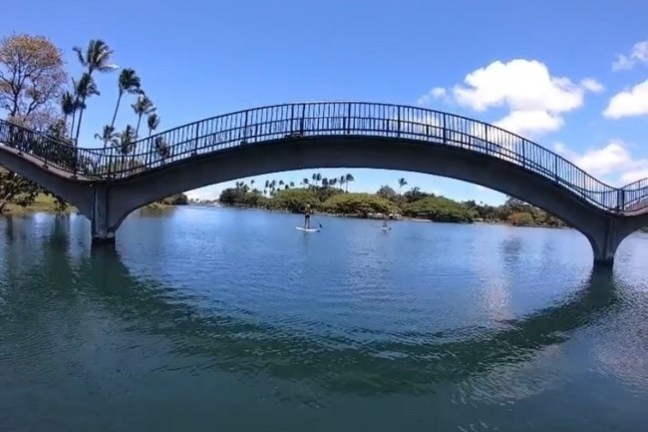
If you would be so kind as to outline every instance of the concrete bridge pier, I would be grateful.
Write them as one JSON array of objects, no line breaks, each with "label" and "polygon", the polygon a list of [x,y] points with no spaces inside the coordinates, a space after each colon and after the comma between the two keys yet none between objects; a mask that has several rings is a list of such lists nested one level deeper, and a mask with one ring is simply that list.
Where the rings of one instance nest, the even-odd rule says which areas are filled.
[{"label": "concrete bridge pier", "polygon": [[594,267],[612,267],[614,262],[615,255],[619,246],[623,241],[627,237],[644,226],[648,226],[648,214],[642,214],[633,216],[617,215],[606,217],[601,228],[597,230],[593,236],[588,235],[594,254]]},{"label": "concrete bridge pier", "polygon": [[603,229],[598,232],[594,239],[590,239],[594,256],[594,267],[612,267],[614,263],[614,259],[618,246],[624,238],[619,235],[619,220],[615,218],[608,218],[604,223]]},{"label": "concrete bridge pier", "polygon": [[110,210],[110,188],[103,185],[95,184],[93,190],[93,194],[92,198],[93,202],[92,210],[91,223],[92,245],[115,244],[115,235],[118,225],[111,223]]}]

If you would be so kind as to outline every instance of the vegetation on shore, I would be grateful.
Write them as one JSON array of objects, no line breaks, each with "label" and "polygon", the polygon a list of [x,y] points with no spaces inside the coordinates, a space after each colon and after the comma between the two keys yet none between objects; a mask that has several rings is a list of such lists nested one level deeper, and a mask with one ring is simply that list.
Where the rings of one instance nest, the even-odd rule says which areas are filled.
[{"label": "vegetation on shore", "polygon": [[[100,75],[107,75],[121,69],[113,63],[114,52],[104,40],[97,39],[89,41],[85,48],[74,47],[81,70],[80,76],[70,79],[61,50],[44,35],[13,34],[0,40],[0,111],[7,121],[45,133],[73,147],[78,146],[83,117],[91,101],[101,95],[97,79]],[[104,148],[110,146],[115,148],[119,154],[127,155],[135,151],[137,139],[142,137],[141,128],[151,135],[160,125],[160,118],[152,101],[145,92],[140,78],[134,69],[124,67],[116,77],[117,96],[113,113],[106,125],[94,135]],[[66,211],[71,207],[59,197],[33,182],[5,169],[0,169],[0,214],[9,213],[13,214],[34,211]],[[117,117],[124,99],[129,97],[135,98],[131,106],[133,115],[120,130],[117,126]],[[168,145],[162,141],[155,142],[161,160],[168,156]],[[153,204],[157,206],[174,205],[169,203],[180,203],[183,199],[171,197]]]},{"label": "vegetation on shore", "polygon": [[[47,213],[68,214],[78,211],[75,207],[60,200],[49,194],[43,193],[39,193],[27,204],[22,204],[19,197],[16,201],[3,204],[0,215],[7,216],[22,216],[40,212]],[[148,209],[165,209],[177,206],[189,204],[189,198],[184,194],[178,194],[167,198],[151,203],[144,207]]]},{"label": "vegetation on shore", "polygon": [[267,181],[262,189],[257,188],[253,179],[249,183],[237,182],[235,187],[225,189],[220,193],[219,201],[222,205],[257,208],[298,213],[302,212],[308,203],[315,211],[331,214],[365,218],[388,216],[392,218],[407,217],[441,222],[470,223],[474,222],[503,223],[519,226],[565,227],[565,223],[547,212],[514,198],[510,198],[501,206],[493,206],[471,201],[459,202],[446,197],[424,192],[417,187],[401,192],[408,182],[403,178],[397,179],[398,192],[388,185],[383,186],[375,193],[348,193],[348,184],[354,180],[350,173],[337,179],[328,179],[315,172],[311,179],[304,178],[298,185],[289,181]]}]

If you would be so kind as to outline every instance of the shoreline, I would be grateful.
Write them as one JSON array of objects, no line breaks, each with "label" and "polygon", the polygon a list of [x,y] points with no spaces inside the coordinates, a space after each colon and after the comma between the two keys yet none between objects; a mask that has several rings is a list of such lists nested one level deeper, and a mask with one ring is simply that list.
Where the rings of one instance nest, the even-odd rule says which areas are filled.
[{"label": "shoreline", "polygon": [[[14,204],[9,204],[0,215],[2,218],[13,217],[25,217],[40,213],[56,215],[63,215],[78,214],[78,209],[72,206],[68,206],[64,211],[57,211],[53,203],[48,200],[42,200],[29,206],[22,207]],[[185,206],[216,208],[236,209],[243,210],[256,210],[271,213],[290,214],[299,215],[299,213],[295,213],[288,210],[274,209],[267,209],[258,207],[246,206],[235,206],[219,204],[206,204],[189,202],[186,204],[170,204],[154,202],[135,211],[163,211]],[[507,227],[530,228],[565,229],[571,229],[567,226],[563,227],[544,225],[516,225],[502,221],[497,220],[489,221],[482,220],[470,222],[449,222],[435,221],[430,219],[404,216],[398,214],[398,217],[388,219],[392,222],[405,221],[423,223],[446,223],[460,225],[470,225],[475,224],[507,226]],[[329,217],[372,220],[379,221],[383,221],[383,216],[376,214],[366,216],[350,214],[339,214],[323,212],[315,212],[314,215],[321,215]]]},{"label": "shoreline", "polygon": [[[64,210],[60,211],[56,209],[54,203],[50,203],[45,201],[41,201],[24,207],[14,204],[8,204],[0,214],[0,218],[17,217],[24,217],[42,213],[54,215],[60,215],[79,214],[78,210],[75,206],[68,205]],[[183,206],[186,204],[178,205],[155,202],[133,211],[158,211],[169,210]]]},{"label": "shoreline", "polygon": [[[568,226],[558,227],[560,226],[538,225],[516,225],[502,221],[495,220],[491,221],[482,220],[470,222],[449,222],[435,221],[430,219],[422,218],[410,217],[398,215],[398,217],[389,219],[390,222],[406,221],[424,223],[445,223],[459,225],[471,225],[475,224],[490,225],[497,225],[520,228],[536,228],[559,229],[573,229]],[[258,207],[238,205],[210,204],[195,203],[189,202],[188,206],[215,208],[221,208],[243,210],[255,210],[272,213],[289,214],[299,215],[301,213],[295,213],[288,210],[272,209],[267,209]],[[379,221],[383,220],[383,216],[370,216],[364,217],[359,215],[347,214],[337,214],[325,212],[314,212],[313,215],[321,215],[331,217],[359,219],[363,219]]]}]

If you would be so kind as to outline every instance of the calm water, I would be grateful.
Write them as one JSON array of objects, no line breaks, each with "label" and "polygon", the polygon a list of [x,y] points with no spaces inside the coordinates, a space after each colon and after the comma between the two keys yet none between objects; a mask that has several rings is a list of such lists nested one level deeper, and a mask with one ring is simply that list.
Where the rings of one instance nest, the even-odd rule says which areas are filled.
[{"label": "calm water", "polygon": [[318,235],[297,232],[298,216],[223,209],[183,208],[166,215],[132,216],[119,231],[116,251],[89,250],[89,225],[83,217],[58,218],[42,215],[0,223],[0,430],[17,431],[393,431],[644,431],[648,415],[648,236],[636,234],[622,243],[613,275],[591,271],[591,250],[585,238],[574,231],[404,222],[394,224],[392,232],[382,233],[377,222],[316,217],[325,227]]}]

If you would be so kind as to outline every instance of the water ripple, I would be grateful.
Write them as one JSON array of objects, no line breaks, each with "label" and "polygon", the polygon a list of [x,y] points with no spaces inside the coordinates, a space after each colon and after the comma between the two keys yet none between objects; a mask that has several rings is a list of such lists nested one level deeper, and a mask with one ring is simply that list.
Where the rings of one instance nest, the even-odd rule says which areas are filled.
[{"label": "water ripple", "polygon": [[[515,229],[504,227],[400,223],[387,235],[377,235],[374,222],[326,218],[326,234],[309,236],[294,232],[295,216],[250,212],[182,209],[174,217],[131,217],[120,231],[117,253],[89,251],[83,220],[41,220],[0,227],[0,267],[0,416],[11,429],[81,430],[86,424],[109,425],[106,430],[148,429],[173,430],[178,413],[190,413],[195,422],[211,425],[215,409],[226,430],[261,429],[271,422],[284,430],[306,430],[314,424],[334,431],[357,423],[370,430],[547,430],[560,428],[598,430],[628,430],[643,423],[647,393],[648,280],[628,251],[640,252],[643,240],[631,239],[613,277],[590,271],[587,241],[568,230]],[[533,412],[554,412],[550,417]]]}]

